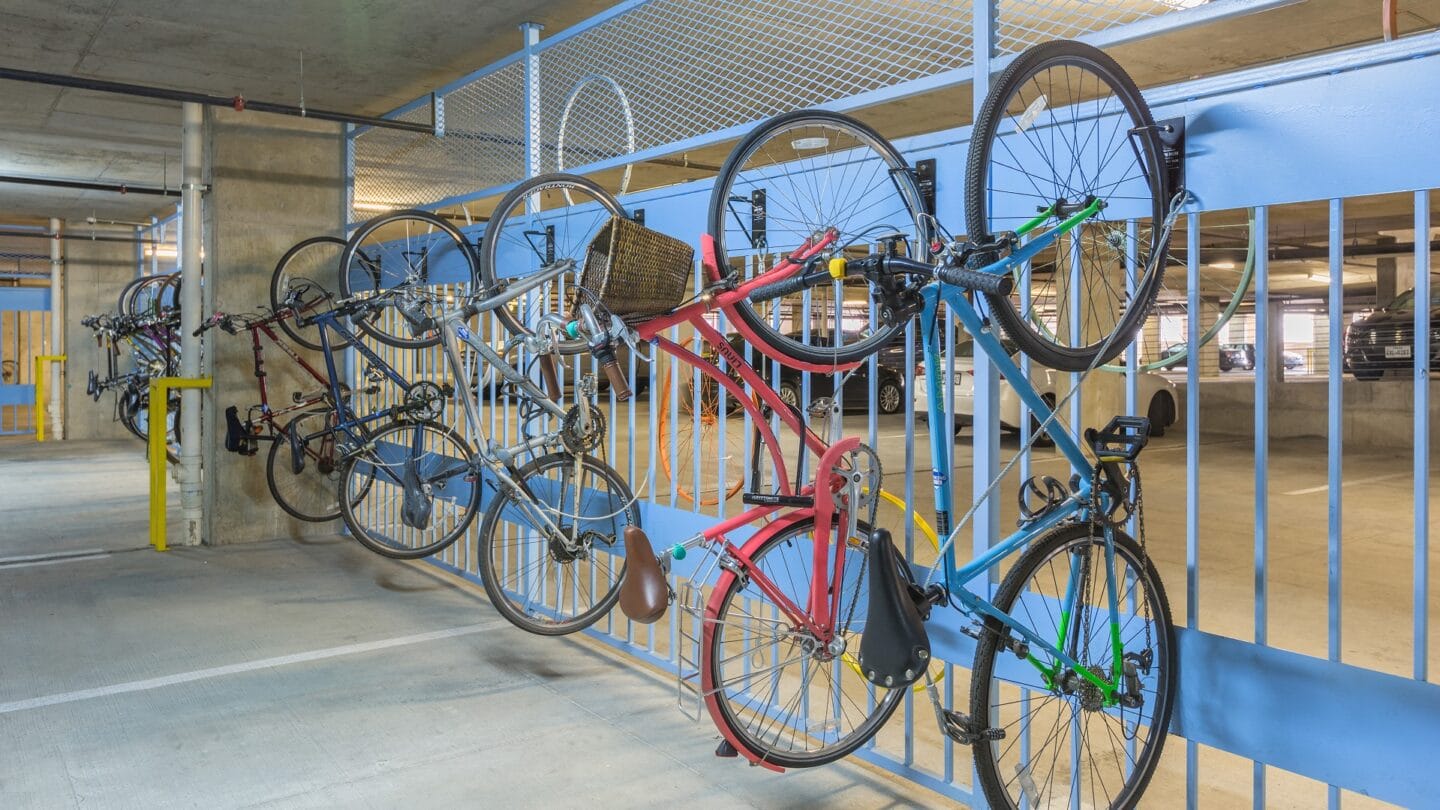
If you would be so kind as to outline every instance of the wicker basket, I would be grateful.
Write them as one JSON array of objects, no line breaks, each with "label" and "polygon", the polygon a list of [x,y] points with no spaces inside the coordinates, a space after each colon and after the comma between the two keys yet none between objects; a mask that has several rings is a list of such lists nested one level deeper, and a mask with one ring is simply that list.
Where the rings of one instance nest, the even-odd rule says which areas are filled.
[{"label": "wicker basket", "polygon": [[686,243],[647,228],[629,219],[616,216],[603,227],[589,246],[582,278],[571,304],[573,310],[582,294],[589,301],[597,301],[611,313],[630,321],[643,319],[673,310],[683,301],[691,283],[694,265],[694,249]]}]

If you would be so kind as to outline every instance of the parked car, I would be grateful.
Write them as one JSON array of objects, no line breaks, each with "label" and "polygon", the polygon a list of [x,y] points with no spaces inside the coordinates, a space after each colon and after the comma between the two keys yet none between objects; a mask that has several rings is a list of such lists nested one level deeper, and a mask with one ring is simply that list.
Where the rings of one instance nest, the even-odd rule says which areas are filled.
[{"label": "parked car", "polygon": [[[1401,294],[1394,302],[1351,324],[1345,336],[1344,351],[1346,367],[1359,380],[1371,381],[1379,379],[1387,369],[1413,369],[1415,304],[1414,290],[1410,289]],[[1440,355],[1440,287],[1440,278],[1432,278],[1430,351],[1432,367]]]},{"label": "parked car", "polygon": [[[1176,421],[1178,413],[1176,387],[1159,374],[1141,371],[1137,375],[1137,399],[1151,423],[1151,435],[1160,436]],[[967,340],[956,346],[954,397],[957,427],[973,423],[974,403],[974,341]],[[1003,430],[1019,432],[1021,405],[1020,397],[1002,377],[1000,384],[1000,424]],[[1052,406],[1058,401],[1061,384],[1067,375],[1032,363],[1032,383],[1043,399]],[[918,385],[912,402],[919,416],[928,417],[928,402],[925,385]],[[1006,340],[1001,340],[1005,350],[1018,361],[1018,347]],[[1031,415],[1031,432],[1039,428],[1039,420]]]},{"label": "parked car", "polygon": [[[1243,370],[1253,370],[1255,366],[1255,347],[1253,343],[1233,343],[1219,346],[1219,367],[1220,371]],[[1168,347],[1162,357],[1180,354],[1180,358],[1166,368],[1173,370],[1182,370],[1187,368],[1187,344],[1179,343]],[[1296,352],[1284,351],[1281,356],[1284,367],[1288,370],[1302,369],[1306,365],[1303,356]]]},{"label": "parked car", "polygon": [[[905,396],[903,368],[892,365],[895,347],[891,345],[877,351],[876,408],[882,414],[898,413],[903,407]],[[870,365],[868,361],[862,363],[844,384],[843,403],[847,410],[865,410],[869,409]],[[779,383],[776,390],[785,403],[798,407],[804,407],[802,371],[782,364]],[[810,373],[810,399],[833,396],[834,376],[824,373]],[[768,357],[759,351],[752,351],[751,364],[767,382],[771,383],[772,363]],[[743,356],[745,343],[739,335],[731,335],[728,340],[733,348]],[[811,345],[822,346],[827,345],[828,338],[812,336],[808,341]],[[859,337],[851,334],[845,340],[854,342]],[[903,359],[903,342],[898,355]],[[799,340],[799,334],[789,336]]]}]

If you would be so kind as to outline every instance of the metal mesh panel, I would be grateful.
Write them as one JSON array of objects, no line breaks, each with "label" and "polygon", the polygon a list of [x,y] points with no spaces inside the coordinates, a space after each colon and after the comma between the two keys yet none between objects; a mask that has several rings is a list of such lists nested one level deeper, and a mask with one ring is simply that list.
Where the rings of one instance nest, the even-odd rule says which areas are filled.
[{"label": "metal mesh panel", "polygon": [[785,111],[807,107],[970,64],[969,5],[944,2],[741,0],[717,4],[700,0],[656,0],[542,52],[540,62],[542,169],[555,169],[564,118],[564,166],[571,169],[629,152],[628,120],[634,120],[634,150],[652,148]]},{"label": "metal mesh panel", "polygon": [[1127,24],[1174,11],[1202,4],[1206,0],[998,0],[996,15],[996,49],[1001,54],[1017,53],[1032,45],[1051,40],[1072,38],[1088,33]]},{"label": "metal mesh panel", "polygon": [[[370,129],[354,138],[352,158],[355,182],[352,202],[355,219],[364,219],[379,211],[421,205],[517,180],[524,176],[524,65],[518,61],[444,95],[446,134],[443,138],[384,129]],[[428,103],[396,117],[400,120],[429,123],[431,112]]]},{"label": "metal mesh panel", "polygon": [[0,250],[0,275],[33,276],[37,277],[48,278],[50,271],[50,261],[49,256],[35,253]]}]

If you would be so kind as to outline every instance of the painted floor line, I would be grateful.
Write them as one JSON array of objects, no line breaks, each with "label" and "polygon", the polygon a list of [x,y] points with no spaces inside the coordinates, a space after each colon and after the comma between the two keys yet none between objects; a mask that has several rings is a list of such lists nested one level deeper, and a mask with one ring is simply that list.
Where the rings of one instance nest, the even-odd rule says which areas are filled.
[{"label": "painted floor line", "polygon": [[111,556],[110,552],[100,552],[79,556],[69,555],[62,557],[36,560],[30,562],[0,563],[0,573],[16,569],[40,566],[47,566],[67,563],[105,559]]},{"label": "painted floor line", "polygon": [[[1414,475],[1412,471],[1388,474],[1355,479],[1343,480],[1341,486],[1346,487],[1358,484],[1374,483],[1403,478],[1410,478]],[[1328,483],[1324,485],[1288,491],[1280,494],[1287,496],[1293,496],[1311,494],[1329,491]]]},{"label": "painted floor line", "polygon": [[207,679],[394,648],[475,634],[507,626],[503,620],[483,623],[368,642],[339,646],[203,669],[154,678],[127,682],[101,687],[54,694],[0,704],[0,715],[38,708],[160,688]]}]

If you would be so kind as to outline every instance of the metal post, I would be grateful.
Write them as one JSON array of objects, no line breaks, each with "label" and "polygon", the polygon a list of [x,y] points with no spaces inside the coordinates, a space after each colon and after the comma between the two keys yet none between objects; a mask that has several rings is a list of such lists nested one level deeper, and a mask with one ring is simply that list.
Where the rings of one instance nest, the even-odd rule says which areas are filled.
[{"label": "metal post", "polygon": [[1428,631],[1429,609],[1428,597],[1429,535],[1429,391],[1431,329],[1430,312],[1432,299],[1428,237],[1431,229],[1429,191],[1421,190],[1414,194],[1415,249],[1414,254],[1414,347],[1412,351],[1414,388],[1414,594],[1413,677],[1424,682],[1428,677]]},{"label": "metal post", "polygon": [[[181,250],[181,376],[194,380],[201,375],[201,339],[193,334],[202,322],[201,278],[201,190],[203,107],[199,103],[185,103],[182,107],[182,133],[181,156],[182,167]],[[198,389],[184,388],[181,392],[180,432],[181,460],[179,475],[186,544],[199,543],[202,510],[201,467],[201,394]]]},{"label": "metal post", "polygon": [[[63,344],[63,318],[61,289],[63,268],[62,242],[59,238],[61,225],[59,218],[51,218],[49,222],[49,232],[52,236],[50,247],[50,342],[48,354],[53,357],[63,356],[66,348]],[[64,439],[64,429],[61,402],[61,365],[59,360],[52,360],[48,409],[52,435],[57,439]]]},{"label": "metal post", "polygon": [[525,94],[524,103],[526,148],[525,159],[525,171],[527,179],[540,173],[541,155],[539,54],[536,50],[544,26],[530,21],[519,25],[523,35],[523,41],[525,76]]},{"label": "metal post", "polygon": [[[1272,370],[1274,366],[1272,349],[1273,327],[1268,278],[1268,206],[1258,206],[1255,214],[1253,238],[1256,244],[1255,291],[1255,396],[1254,425],[1255,509],[1254,568],[1254,624],[1255,644],[1262,646],[1268,645],[1268,598],[1266,572],[1268,561],[1268,404]],[[1252,767],[1252,805],[1258,810],[1264,810],[1266,795],[1265,764],[1254,760]]]}]

